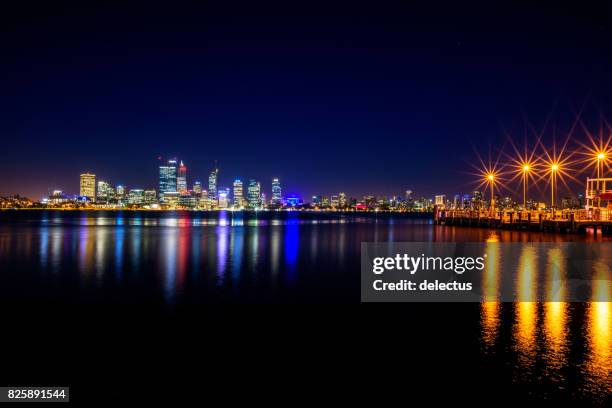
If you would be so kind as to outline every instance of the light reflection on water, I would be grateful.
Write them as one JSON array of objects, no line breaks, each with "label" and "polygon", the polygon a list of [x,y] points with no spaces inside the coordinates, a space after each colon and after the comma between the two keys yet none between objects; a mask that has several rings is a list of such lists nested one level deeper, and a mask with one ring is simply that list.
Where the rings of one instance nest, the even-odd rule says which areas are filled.
[{"label": "light reflection on water", "polygon": [[[358,302],[359,243],[377,241],[429,241],[485,242],[488,259],[500,260],[500,242],[531,242],[591,239],[606,240],[601,236],[591,238],[523,232],[433,226],[429,220],[375,219],[362,216],[338,218],[263,215],[249,216],[237,213],[148,215],[139,213],[80,215],[45,212],[18,225],[0,224],[0,260],[3,271],[14,269],[29,275],[28,284],[40,282],[40,286],[80,299],[70,288],[82,291],[84,299],[91,294],[102,294],[103,302],[113,302],[111,295],[136,303],[160,299],[170,304],[186,301],[195,303],[231,299],[259,301],[327,300],[342,296],[341,301]],[[503,271],[501,262],[489,262],[482,276],[485,299],[480,305],[480,313],[465,318],[478,322],[485,357],[512,362],[516,380],[535,383],[548,381],[561,392],[574,377],[579,377],[580,392],[598,397],[611,393],[611,309],[610,296],[609,265],[595,265],[599,275],[588,304],[564,303],[568,289],[564,285],[566,265],[562,251],[554,247],[540,257],[527,245],[520,250],[519,271]],[[520,299],[532,299],[534,295],[545,293],[555,301],[504,303],[499,301],[501,276],[516,272],[515,288]],[[2,281],[7,292],[11,281]],[[12,285],[22,290],[28,286]]]}]

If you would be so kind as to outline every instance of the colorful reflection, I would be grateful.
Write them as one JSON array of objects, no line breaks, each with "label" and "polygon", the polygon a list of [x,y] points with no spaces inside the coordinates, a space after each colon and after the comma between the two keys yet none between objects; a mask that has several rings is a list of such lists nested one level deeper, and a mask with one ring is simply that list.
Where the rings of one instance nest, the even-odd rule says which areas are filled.
[{"label": "colorful reflection", "polygon": [[611,316],[612,302],[610,302],[611,291],[610,274],[609,266],[599,262],[596,266],[596,278],[592,295],[593,301],[589,302],[587,310],[587,344],[588,350],[585,368],[586,373],[584,390],[588,393],[595,396],[605,395],[609,396],[612,391],[612,320]]},{"label": "colorful reflection", "polygon": [[499,300],[499,290],[500,270],[501,264],[499,260],[500,255],[499,250],[499,240],[497,234],[492,234],[486,241],[486,254],[487,258],[486,267],[483,276],[483,300],[481,303],[481,326],[482,338],[485,346],[488,350],[493,347],[497,338],[500,324],[500,320],[501,304]]}]

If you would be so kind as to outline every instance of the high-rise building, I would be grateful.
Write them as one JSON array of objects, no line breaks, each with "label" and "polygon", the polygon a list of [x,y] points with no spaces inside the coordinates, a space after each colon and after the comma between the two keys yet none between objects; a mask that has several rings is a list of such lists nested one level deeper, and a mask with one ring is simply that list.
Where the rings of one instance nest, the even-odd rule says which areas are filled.
[{"label": "high-rise building", "polygon": [[280,183],[278,178],[274,178],[272,181],[272,193],[271,200],[272,204],[279,205],[282,203],[282,191]]},{"label": "high-rise building", "polygon": [[235,179],[233,183],[233,207],[237,209],[243,207],[243,184],[241,180],[239,179]]},{"label": "high-rise building", "polygon": [[248,185],[247,197],[248,203],[248,208],[253,209],[258,209],[260,206],[261,192],[260,183],[256,181],[251,179]]},{"label": "high-rise building", "polygon": [[121,185],[118,185],[116,188],[116,196],[119,200],[120,199],[124,198],[126,193],[125,190],[125,186]]},{"label": "high-rise building", "polygon": [[114,195],[114,191],[108,182],[101,180],[97,182],[96,201],[102,203],[107,203]]},{"label": "high-rise building", "polygon": [[218,199],[217,194],[217,190],[218,174],[219,170],[216,168],[210,173],[209,178],[208,198],[211,200],[212,203]]},{"label": "high-rise building", "polygon": [[183,193],[187,191],[187,168],[184,164],[182,160],[181,160],[178,168],[177,185],[177,191],[181,193]]},{"label": "high-rise building", "polygon": [[163,197],[164,193],[170,193],[177,192],[177,164],[176,160],[169,160],[167,165],[159,167],[159,192],[160,198]]},{"label": "high-rise building", "polygon": [[97,200],[96,199],[96,178],[95,174],[85,173],[80,175],[80,195],[88,198],[93,201]]},{"label": "high-rise building", "polygon": [[347,202],[346,195],[344,192],[340,192],[339,195],[339,207],[343,209],[347,207]]},{"label": "high-rise building", "polygon": [[193,185],[192,190],[197,196],[201,196],[202,190],[202,186],[200,181],[195,181]]},{"label": "high-rise building", "polygon": [[221,209],[225,209],[229,207],[229,188],[223,188],[218,190],[218,208]]}]

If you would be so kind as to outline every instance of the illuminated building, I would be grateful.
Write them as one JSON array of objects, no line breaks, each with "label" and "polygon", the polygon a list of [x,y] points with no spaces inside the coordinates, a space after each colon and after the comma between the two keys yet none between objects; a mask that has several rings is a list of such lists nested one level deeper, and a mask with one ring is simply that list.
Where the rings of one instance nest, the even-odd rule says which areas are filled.
[{"label": "illuminated building", "polygon": [[103,203],[107,203],[114,195],[114,191],[108,182],[101,180],[97,182],[96,202]]},{"label": "illuminated building", "polygon": [[156,191],[153,189],[149,189],[144,191],[144,203],[149,205],[152,204],[156,203],[157,199]]},{"label": "illuminated building", "polygon": [[220,189],[218,192],[218,208],[220,209],[224,209],[228,208],[229,204],[229,189]]},{"label": "illuminated building", "polygon": [[445,201],[446,195],[436,195],[435,198],[435,205],[438,206],[443,206],[445,205]]},{"label": "illuminated building", "polygon": [[243,194],[243,184],[241,180],[239,179],[235,179],[233,183],[233,207],[237,209],[243,207],[243,203],[244,199]]},{"label": "illuminated building", "polygon": [[178,193],[178,200],[176,204],[178,207],[186,209],[192,209],[196,207],[198,203],[198,198],[188,193]]},{"label": "illuminated building", "polygon": [[320,207],[322,202],[321,197],[320,195],[314,195],[312,198],[312,202],[313,206],[315,206]]},{"label": "illuminated building", "polygon": [[171,192],[165,192],[162,194],[160,194],[161,201],[167,206],[170,207],[174,207],[178,204],[180,196],[180,193],[176,192],[177,191],[173,191]]},{"label": "illuminated building", "polygon": [[288,206],[295,207],[301,204],[302,204],[302,200],[297,196],[289,196],[286,198],[287,204]]},{"label": "illuminated building", "polygon": [[260,183],[254,180],[250,180],[248,186],[247,196],[248,204],[248,209],[258,209],[260,206],[261,192]]},{"label": "illuminated building", "polygon": [[119,199],[121,199],[125,197],[125,186],[121,185],[118,185],[116,188],[116,197]]},{"label": "illuminated building", "polygon": [[159,190],[160,198],[164,199],[163,198],[165,193],[170,193],[177,192],[177,164],[176,160],[169,160],[167,166],[159,166]]},{"label": "illuminated building", "polygon": [[347,207],[347,202],[346,195],[344,192],[340,192],[339,195],[339,207],[343,209]]},{"label": "illuminated building", "polygon": [[181,160],[178,168],[177,183],[177,190],[179,193],[183,193],[187,191],[187,168],[184,164],[182,160]]},{"label": "illuminated building", "polygon": [[193,191],[197,196],[201,196],[202,190],[202,186],[200,181],[195,181],[192,188]]},{"label": "illuminated building", "polygon": [[331,198],[331,207],[337,209],[339,206],[339,196],[337,195],[333,195]]},{"label": "illuminated building", "polygon": [[209,184],[208,193],[208,198],[214,206],[214,202],[218,200],[217,193],[218,174],[219,170],[216,168],[210,173],[209,177],[209,181],[208,186]]},{"label": "illuminated building", "polygon": [[282,203],[282,191],[280,183],[278,178],[274,178],[272,182],[272,193],[271,200],[272,204],[279,205]]},{"label": "illuminated building", "polygon": [[131,189],[128,194],[128,204],[131,205],[141,205],[145,202],[145,197],[144,190],[140,189]]},{"label": "illuminated building", "polygon": [[80,175],[80,196],[86,197],[95,202],[96,196],[96,178],[95,174],[85,173]]}]

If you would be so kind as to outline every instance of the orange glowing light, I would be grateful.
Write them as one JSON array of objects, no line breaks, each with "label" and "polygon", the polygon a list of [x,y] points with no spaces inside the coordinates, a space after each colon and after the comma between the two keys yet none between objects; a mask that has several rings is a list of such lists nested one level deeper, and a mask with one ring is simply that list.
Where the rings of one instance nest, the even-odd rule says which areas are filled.
[{"label": "orange glowing light", "polygon": [[523,171],[525,172],[529,172],[531,168],[529,164],[528,166],[527,164],[523,166]]},{"label": "orange glowing light", "polygon": [[559,170],[559,165],[555,163],[551,165],[551,169],[552,171],[556,171]]}]

